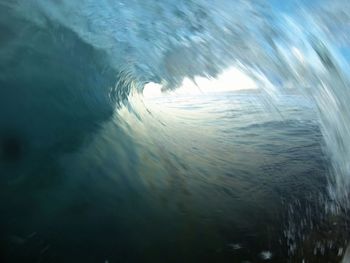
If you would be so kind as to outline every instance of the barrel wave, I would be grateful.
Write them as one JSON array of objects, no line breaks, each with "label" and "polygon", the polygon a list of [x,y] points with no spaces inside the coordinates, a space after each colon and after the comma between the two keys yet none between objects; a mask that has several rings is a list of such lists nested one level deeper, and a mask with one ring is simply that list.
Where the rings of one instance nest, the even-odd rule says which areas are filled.
[{"label": "barrel wave", "polygon": [[[142,1],[82,0],[0,0],[0,261],[8,262],[348,262],[347,242],[350,181],[350,137],[349,44],[350,4],[345,1],[261,1],[239,0],[235,1],[181,0]],[[216,80],[233,68],[235,84],[225,82],[225,91],[221,90],[217,81],[212,91],[191,93],[191,88]],[[144,97],[145,87],[153,91],[160,87],[163,92],[153,97]],[[243,80],[253,87],[245,90]]]}]

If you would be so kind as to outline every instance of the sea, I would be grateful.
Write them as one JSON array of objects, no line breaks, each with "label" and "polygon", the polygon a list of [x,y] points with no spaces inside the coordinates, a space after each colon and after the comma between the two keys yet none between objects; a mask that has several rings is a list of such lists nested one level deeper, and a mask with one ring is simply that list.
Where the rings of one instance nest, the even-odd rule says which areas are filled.
[{"label": "sea", "polygon": [[[261,262],[314,263],[349,263],[350,157],[350,0],[287,0],[283,1],[235,0],[148,0],[0,0],[0,263],[198,263],[257,263]],[[153,89],[146,97],[146,86]]]}]

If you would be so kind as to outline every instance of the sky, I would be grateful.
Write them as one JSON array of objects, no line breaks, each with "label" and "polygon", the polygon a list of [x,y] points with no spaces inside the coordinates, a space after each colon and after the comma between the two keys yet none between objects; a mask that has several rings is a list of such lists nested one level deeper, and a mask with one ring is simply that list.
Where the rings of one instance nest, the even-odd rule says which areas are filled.
[{"label": "sky", "polygon": [[[177,94],[192,95],[205,93],[218,92],[231,91],[253,89],[257,88],[256,84],[250,77],[240,70],[235,67],[231,67],[224,71],[219,75],[215,78],[196,77],[194,82],[186,77],[182,84],[179,88],[171,92]],[[145,98],[154,97],[165,96],[161,91],[162,86],[159,84],[151,82],[151,83],[146,84],[144,89],[143,94]]]}]

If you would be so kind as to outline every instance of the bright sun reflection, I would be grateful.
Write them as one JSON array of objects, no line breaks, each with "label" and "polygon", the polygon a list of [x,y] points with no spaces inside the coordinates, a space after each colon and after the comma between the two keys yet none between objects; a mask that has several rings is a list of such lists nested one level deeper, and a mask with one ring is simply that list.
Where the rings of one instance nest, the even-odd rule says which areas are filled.
[{"label": "bright sun reflection", "polygon": [[[257,88],[256,84],[250,77],[240,70],[234,67],[232,67],[225,71],[216,78],[212,78],[210,79],[202,77],[196,77],[194,82],[186,77],[182,84],[179,88],[174,91],[175,94],[185,94],[183,95],[191,94],[191,95],[214,92],[233,91],[240,90],[255,89]],[[146,98],[163,96],[165,95],[161,91],[162,86],[159,84],[151,82],[151,83],[146,84],[143,93]]]}]

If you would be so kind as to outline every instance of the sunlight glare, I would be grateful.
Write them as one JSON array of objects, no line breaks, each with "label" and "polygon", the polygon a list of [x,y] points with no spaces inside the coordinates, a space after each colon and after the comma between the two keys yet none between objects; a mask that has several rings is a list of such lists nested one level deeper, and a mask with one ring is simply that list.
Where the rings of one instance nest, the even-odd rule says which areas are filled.
[{"label": "sunlight glare", "polygon": [[[222,92],[242,90],[253,89],[257,89],[256,83],[246,74],[240,70],[235,67],[232,67],[222,73],[216,78],[195,77],[195,80],[193,81],[188,78],[184,79],[182,84],[179,88],[172,92],[178,95],[192,95],[215,92]],[[152,82],[145,85],[143,92],[144,97],[148,98],[153,97],[165,96],[166,93],[161,91],[162,85]]]}]

